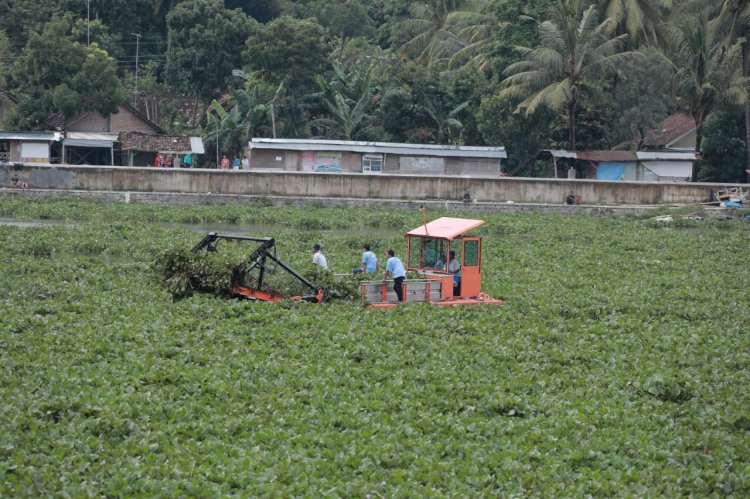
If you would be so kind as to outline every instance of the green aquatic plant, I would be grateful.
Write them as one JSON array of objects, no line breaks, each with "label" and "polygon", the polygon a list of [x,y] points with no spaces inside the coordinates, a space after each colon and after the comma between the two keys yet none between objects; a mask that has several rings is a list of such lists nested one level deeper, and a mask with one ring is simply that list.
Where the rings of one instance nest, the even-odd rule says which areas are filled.
[{"label": "green aquatic plant", "polygon": [[[747,285],[748,224],[737,221],[694,221],[688,226],[640,221],[633,218],[484,213],[483,291],[506,302],[502,307],[446,308],[411,302],[391,310],[369,310],[358,301],[266,303],[226,299],[182,279],[177,287],[194,293],[175,302],[153,262],[171,253],[174,272],[193,264],[189,250],[206,235],[178,223],[184,220],[213,224],[232,218],[241,224],[270,223],[290,229],[277,235],[278,256],[308,278],[339,280],[360,264],[360,238],[374,245],[378,257],[389,247],[404,255],[403,233],[419,225],[410,210],[137,205],[0,199],[2,216],[35,221],[42,212],[67,224],[34,227],[0,226],[0,497],[93,496],[212,496],[609,497],[744,497],[750,495],[750,393],[750,289]],[[227,272],[255,248],[233,243],[197,263],[218,271],[212,286],[225,289]],[[313,217],[329,217],[344,232],[296,229],[298,222]],[[321,242],[333,272],[322,276],[312,267],[310,245]],[[395,230],[368,233],[377,219]],[[345,276],[355,292],[358,278]]]}]

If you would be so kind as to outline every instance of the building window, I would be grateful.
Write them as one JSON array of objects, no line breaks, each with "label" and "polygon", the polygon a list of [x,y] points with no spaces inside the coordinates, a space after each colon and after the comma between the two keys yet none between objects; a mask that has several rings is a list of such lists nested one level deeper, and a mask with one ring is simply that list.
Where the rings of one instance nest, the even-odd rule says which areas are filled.
[{"label": "building window", "polygon": [[362,173],[381,173],[383,169],[383,155],[364,155],[362,159]]}]

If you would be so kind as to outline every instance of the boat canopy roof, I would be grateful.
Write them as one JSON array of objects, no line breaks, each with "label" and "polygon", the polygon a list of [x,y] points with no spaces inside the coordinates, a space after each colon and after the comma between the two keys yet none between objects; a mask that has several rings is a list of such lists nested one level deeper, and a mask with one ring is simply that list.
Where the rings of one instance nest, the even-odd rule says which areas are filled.
[{"label": "boat canopy roof", "polygon": [[408,232],[406,236],[427,237],[451,240],[462,235],[471,230],[484,224],[484,220],[477,220],[458,218],[442,217],[423,225],[422,225]]}]

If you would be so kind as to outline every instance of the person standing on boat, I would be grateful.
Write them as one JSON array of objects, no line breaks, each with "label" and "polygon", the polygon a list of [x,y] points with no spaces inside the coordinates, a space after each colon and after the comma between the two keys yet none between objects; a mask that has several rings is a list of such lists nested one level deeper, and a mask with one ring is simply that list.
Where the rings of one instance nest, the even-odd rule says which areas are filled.
[{"label": "person standing on boat", "polygon": [[387,261],[384,279],[388,278],[389,274],[393,277],[394,281],[393,289],[397,296],[399,303],[404,301],[402,284],[406,276],[406,272],[403,264],[399,258],[395,256],[394,250],[390,249],[387,252]]}]

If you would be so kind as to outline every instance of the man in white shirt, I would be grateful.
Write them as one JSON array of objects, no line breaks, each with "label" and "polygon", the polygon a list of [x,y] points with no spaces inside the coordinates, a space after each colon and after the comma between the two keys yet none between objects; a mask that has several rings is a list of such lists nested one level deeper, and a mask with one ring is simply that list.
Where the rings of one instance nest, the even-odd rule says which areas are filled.
[{"label": "man in white shirt", "polygon": [[313,244],[313,264],[324,269],[328,269],[327,261],[325,257],[322,253],[320,244]]}]

